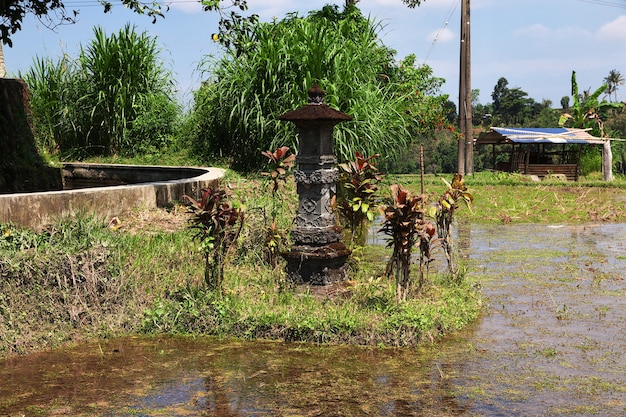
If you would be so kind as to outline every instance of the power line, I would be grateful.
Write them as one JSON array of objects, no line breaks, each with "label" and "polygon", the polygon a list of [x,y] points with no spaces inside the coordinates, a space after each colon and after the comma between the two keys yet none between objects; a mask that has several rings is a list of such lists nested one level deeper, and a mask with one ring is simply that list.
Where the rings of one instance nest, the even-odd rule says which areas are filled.
[{"label": "power line", "polygon": [[448,25],[450,19],[455,12],[457,8],[461,1],[462,0],[453,0],[449,11],[445,18],[444,22],[436,34],[430,47],[428,52],[425,57],[422,65],[425,65],[437,42],[441,34],[445,29]]},{"label": "power line", "polygon": [[626,9],[626,2],[617,2],[606,0],[579,0],[579,1],[587,3],[594,4],[611,7]]}]

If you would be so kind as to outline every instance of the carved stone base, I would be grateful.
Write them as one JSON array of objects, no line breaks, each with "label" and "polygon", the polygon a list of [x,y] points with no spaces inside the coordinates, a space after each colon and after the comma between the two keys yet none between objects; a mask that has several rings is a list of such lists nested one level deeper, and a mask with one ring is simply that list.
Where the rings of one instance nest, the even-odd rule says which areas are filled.
[{"label": "carved stone base", "polygon": [[326,285],[336,282],[345,280],[347,275],[347,268],[346,261],[351,252],[343,243],[339,242],[321,246],[317,246],[297,245],[292,247],[291,251],[287,252],[281,254],[287,262],[287,279],[292,282],[297,284]]}]

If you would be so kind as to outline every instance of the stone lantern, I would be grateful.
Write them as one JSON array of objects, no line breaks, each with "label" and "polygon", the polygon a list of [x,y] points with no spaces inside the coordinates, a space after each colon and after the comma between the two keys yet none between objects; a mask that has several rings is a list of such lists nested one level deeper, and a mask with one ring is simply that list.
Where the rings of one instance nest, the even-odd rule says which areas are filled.
[{"label": "stone lantern", "polygon": [[299,138],[299,147],[297,157],[297,168],[294,173],[299,201],[298,211],[292,236],[293,244],[291,250],[282,254],[287,262],[287,277],[291,282],[318,285],[325,285],[346,279],[346,261],[351,252],[341,241],[341,230],[336,224],[335,217],[332,211],[332,206],[336,193],[336,184],[338,177],[337,162],[334,152],[333,127],[343,121],[353,120],[351,116],[333,109],[324,103],[325,92],[315,84],[308,92],[308,104],[279,116],[280,120],[293,122],[297,126]]}]

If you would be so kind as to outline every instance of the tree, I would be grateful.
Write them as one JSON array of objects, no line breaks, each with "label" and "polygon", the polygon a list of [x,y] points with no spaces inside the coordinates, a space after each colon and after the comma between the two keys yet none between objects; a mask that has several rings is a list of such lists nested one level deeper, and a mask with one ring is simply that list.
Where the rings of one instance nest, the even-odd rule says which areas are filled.
[{"label": "tree", "polygon": [[507,89],[508,84],[508,80],[503,77],[498,79],[491,96],[493,101],[493,107],[494,113],[499,111],[502,97],[508,88]]},{"label": "tree", "polygon": [[[570,120],[572,127],[584,129],[590,129],[592,134],[602,138],[606,137],[604,129],[603,122],[606,118],[609,110],[623,107],[623,103],[611,103],[604,100],[600,101],[599,96],[607,90],[607,84],[603,84],[592,93],[587,91],[582,95],[580,95],[576,78],[576,72],[573,70],[571,78],[571,92],[573,100],[573,105],[570,113],[566,113],[562,115],[559,123],[562,127]],[[610,181],[613,179],[612,170],[612,154],[610,140],[606,139],[603,148],[602,168],[604,181]]]},{"label": "tree", "polygon": [[[46,27],[53,28],[63,24],[68,24],[75,23],[79,10],[73,10],[70,13],[65,7],[64,0],[3,0],[0,4],[0,42],[7,44],[12,47],[11,36],[21,29],[23,20],[27,14],[31,14],[38,18]],[[160,4],[156,1],[149,3],[144,3],[137,0],[122,0],[123,5],[140,14],[144,14],[153,18],[154,23],[158,16],[163,16]],[[103,0],[101,2],[105,13],[111,10],[112,5],[109,1]]]},{"label": "tree", "polygon": [[[402,0],[404,4],[405,4],[411,8],[413,8],[420,5],[424,0]],[[345,4],[347,8],[349,6],[354,6],[361,0],[346,0]]]},{"label": "tree", "polygon": [[617,100],[617,94],[618,86],[624,85],[625,81],[623,76],[616,70],[614,69],[610,71],[608,76],[604,78],[604,82],[606,85],[606,89],[605,91],[609,98],[609,101],[611,101],[611,95],[613,94],[616,102]]},{"label": "tree", "polygon": [[552,104],[550,100],[544,100],[540,103],[529,97],[527,93],[518,87],[514,88],[508,88],[508,80],[502,76],[498,81],[492,93],[493,104],[492,109],[493,124],[497,125],[501,124],[513,126],[534,124],[534,120],[542,113],[551,108]]},{"label": "tree", "polygon": [[[75,9],[68,13],[63,0],[0,0],[0,78],[6,77],[6,70],[2,45],[6,44],[12,46],[11,36],[21,29],[24,17],[28,14],[34,15],[45,27],[52,29],[63,24],[71,24],[76,22],[79,10]],[[259,17],[255,15],[244,18],[232,10],[227,18],[225,12],[228,8],[236,8],[240,10],[247,10],[247,0],[231,0],[232,6],[222,6],[223,0],[200,0],[205,11],[217,11],[220,15],[220,28],[228,28],[232,21],[254,21]],[[123,5],[139,14],[143,14],[152,17],[154,24],[158,17],[164,17],[160,3],[156,0],[151,3],[145,3],[138,0],[121,0]],[[113,4],[106,0],[99,0],[105,13],[111,10]]]}]

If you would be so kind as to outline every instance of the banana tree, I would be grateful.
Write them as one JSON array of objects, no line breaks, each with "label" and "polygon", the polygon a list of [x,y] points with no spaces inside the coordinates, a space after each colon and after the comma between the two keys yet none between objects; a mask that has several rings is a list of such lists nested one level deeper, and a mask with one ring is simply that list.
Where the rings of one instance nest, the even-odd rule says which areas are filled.
[{"label": "banana tree", "polygon": [[571,114],[567,113],[563,114],[559,121],[559,125],[563,126],[569,121],[571,121],[571,127],[583,129],[590,129],[591,134],[605,139],[603,147],[602,160],[602,164],[603,180],[608,181],[613,181],[612,166],[612,155],[610,139],[606,137],[603,126],[602,116],[609,110],[623,107],[623,103],[614,103],[604,100],[600,101],[599,98],[607,89],[607,84],[603,84],[591,94],[587,92],[580,96],[575,71],[573,71],[571,77],[573,105],[571,109]]}]

